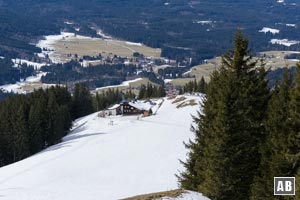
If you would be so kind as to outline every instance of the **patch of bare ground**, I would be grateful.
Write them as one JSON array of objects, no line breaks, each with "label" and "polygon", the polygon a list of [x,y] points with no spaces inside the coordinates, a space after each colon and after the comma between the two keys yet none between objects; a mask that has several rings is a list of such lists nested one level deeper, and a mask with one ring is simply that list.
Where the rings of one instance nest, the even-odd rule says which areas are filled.
[{"label": "patch of bare ground", "polygon": [[179,196],[185,192],[185,191],[181,189],[176,189],[178,190],[174,190],[163,192],[161,192],[149,194],[141,195],[128,198],[122,199],[120,200],[158,200],[164,197],[168,197],[175,198]]},{"label": "patch of bare ground", "polygon": [[176,99],[171,103],[174,104],[175,104],[180,102],[186,100],[186,97],[182,96],[183,97],[180,97]]},{"label": "patch of bare ground", "polygon": [[193,99],[188,101],[183,102],[176,106],[176,108],[182,108],[188,106],[192,106],[199,105],[195,102],[197,101]]}]

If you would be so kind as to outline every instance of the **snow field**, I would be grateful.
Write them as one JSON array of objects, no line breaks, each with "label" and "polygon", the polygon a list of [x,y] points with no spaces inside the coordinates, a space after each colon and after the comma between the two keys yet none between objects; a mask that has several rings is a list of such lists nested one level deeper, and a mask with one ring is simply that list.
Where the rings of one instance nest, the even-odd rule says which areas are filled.
[{"label": "snow field", "polygon": [[[191,114],[195,115],[200,106],[190,106],[178,109],[172,101],[165,98],[157,101],[157,105],[153,112],[158,114],[138,120],[137,116],[120,116],[101,118],[95,113],[77,120],[70,134],[65,137],[61,143],[51,147],[29,158],[5,167],[0,168],[0,196],[7,200],[31,200],[35,199],[44,200],[69,200],[92,199],[114,200],[142,194],[164,191],[178,188],[176,174],[184,169],[178,159],[185,160],[187,151],[182,143],[194,138],[194,134],[190,130],[192,119]],[[186,96],[186,101],[194,99],[201,102],[203,97],[195,96]],[[112,120],[114,125],[109,125]],[[162,106],[158,109],[160,102]]]}]

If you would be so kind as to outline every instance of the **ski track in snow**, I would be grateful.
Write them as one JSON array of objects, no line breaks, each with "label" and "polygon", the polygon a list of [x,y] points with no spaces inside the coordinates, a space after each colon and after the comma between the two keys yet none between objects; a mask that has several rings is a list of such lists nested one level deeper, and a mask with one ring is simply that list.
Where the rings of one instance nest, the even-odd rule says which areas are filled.
[{"label": "ski track in snow", "polygon": [[[176,174],[184,169],[178,159],[185,160],[187,151],[182,143],[194,138],[194,134],[190,130],[192,119],[191,114],[196,115],[199,106],[189,106],[177,109],[176,105],[183,102],[175,104],[165,98],[164,101],[157,100],[157,105],[153,110],[156,115],[146,118],[137,119],[137,116],[118,116],[103,118],[99,118],[97,113],[76,120],[70,134],[63,138],[63,142],[48,148],[22,161],[0,168],[0,199],[11,200],[51,200],[79,200],[83,199],[94,200],[113,200],[143,194],[164,191],[178,188]],[[187,100],[192,99],[201,102],[203,97],[195,96],[186,96]],[[192,194],[180,199],[200,199]],[[113,126],[109,125],[111,120],[115,121]],[[162,106],[158,109],[158,104],[162,102]]]}]

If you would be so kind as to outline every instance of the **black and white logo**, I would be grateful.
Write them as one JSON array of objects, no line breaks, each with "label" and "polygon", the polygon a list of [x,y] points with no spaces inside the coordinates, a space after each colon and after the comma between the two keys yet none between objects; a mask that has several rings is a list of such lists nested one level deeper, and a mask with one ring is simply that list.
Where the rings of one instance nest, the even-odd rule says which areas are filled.
[{"label": "black and white logo", "polygon": [[295,195],[295,177],[274,177],[274,195]]}]

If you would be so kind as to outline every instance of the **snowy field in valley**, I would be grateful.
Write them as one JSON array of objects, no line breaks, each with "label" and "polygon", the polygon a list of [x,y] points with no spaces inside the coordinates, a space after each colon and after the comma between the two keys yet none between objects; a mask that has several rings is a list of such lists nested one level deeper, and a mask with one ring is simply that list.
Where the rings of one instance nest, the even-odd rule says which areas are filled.
[{"label": "snowy field in valley", "polygon": [[[14,164],[0,168],[0,199],[11,200],[78,200],[86,199],[91,200],[114,200],[144,194],[169,190],[178,188],[176,174],[184,169],[178,159],[185,160],[187,151],[182,143],[194,138],[194,134],[189,130],[192,123],[191,114],[195,115],[199,109],[199,105],[190,106],[190,105],[177,108],[178,104],[186,103],[190,101],[201,102],[203,97],[195,96],[186,96],[185,100],[173,104],[174,100],[162,99],[156,101],[157,105],[152,109],[156,115],[140,119],[136,116],[115,116],[104,118],[98,117],[98,112],[77,120],[70,134],[63,138],[63,142],[47,149],[42,152]],[[196,193],[190,192],[175,199],[203,200],[207,199]]]},{"label": "snowy field in valley", "polygon": [[274,34],[278,34],[280,31],[281,30],[266,27],[264,27],[260,30],[258,31],[264,33],[265,33],[265,34],[269,32],[273,34],[274,36]]},{"label": "snowy field in valley", "polygon": [[104,87],[96,88],[96,92],[97,90],[106,89],[112,88],[113,90],[113,88],[124,87],[124,86],[129,87],[131,83],[133,83],[143,80],[142,78],[137,78],[137,79],[126,81],[123,82],[119,85],[106,86]]},{"label": "snowy field in valley", "polygon": [[37,89],[43,88],[44,89],[48,88],[52,86],[55,86],[55,84],[46,84],[41,82],[41,78],[47,74],[47,72],[37,72],[39,73],[34,76],[31,76],[26,78],[26,80],[22,80],[13,84],[2,85],[1,84],[0,89],[5,91],[8,92],[13,92],[19,94],[27,94],[32,92]]},{"label": "snowy field in valley", "polygon": [[273,39],[270,41],[272,44],[276,44],[283,45],[289,47],[293,45],[299,44],[300,42],[300,41],[291,40],[285,39]]},{"label": "snowy field in valley", "polygon": [[33,66],[35,69],[39,70],[42,66],[49,65],[45,63],[39,63],[26,60],[22,59],[15,58],[17,59],[12,59],[13,64],[14,62],[14,67],[17,67],[22,64],[27,63],[25,64]]},{"label": "snowy field in valley", "polygon": [[110,56],[116,55],[124,57],[132,57],[134,52],[138,52],[141,53],[147,57],[160,57],[161,49],[152,48],[144,45],[140,43],[137,43],[115,39],[114,39],[106,35],[99,29],[97,33],[103,38],[93,38],[72,33],[68,32],[62,32],[58,35],[49,35],[44,37],[44,39],[39,41],[36,46],[42,49],[42,53],[37,54],[41,57],[49,56],[53,63],[64,63],[69,61],[73,58],[69,54],[74,55],[76,54],[80,57],[87,55],[93,56],[97,56],[100,54],[105,57]]}]

